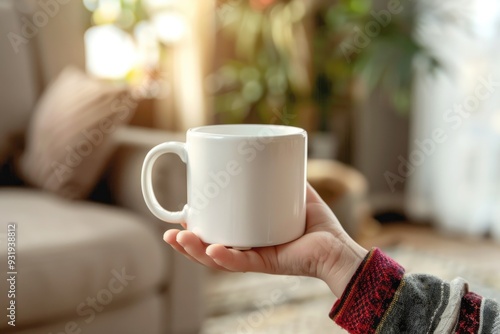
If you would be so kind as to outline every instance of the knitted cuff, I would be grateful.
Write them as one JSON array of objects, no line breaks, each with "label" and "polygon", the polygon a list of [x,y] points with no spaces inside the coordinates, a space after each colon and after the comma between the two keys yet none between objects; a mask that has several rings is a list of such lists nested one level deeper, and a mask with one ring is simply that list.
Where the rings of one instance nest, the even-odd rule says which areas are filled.
[{"label": "knitted cuff", "polygon": [[456,329],[456,333],[478,333],[480,326],[480,322],[479,324],[481,313],[482,297],[472,292],[468,292],[467,294],[463,296],[461,303],[459,320],[458,325]]},{"label": "knitted cuff", "polygon": [[342,296],[334,305],[329,315],[337,324],[351,333],[367,334],[375,332],[390,305],[395,293],[399,286],[403,278],[405,269],[377,248],[373,248],[367,255],[348,284]]}]

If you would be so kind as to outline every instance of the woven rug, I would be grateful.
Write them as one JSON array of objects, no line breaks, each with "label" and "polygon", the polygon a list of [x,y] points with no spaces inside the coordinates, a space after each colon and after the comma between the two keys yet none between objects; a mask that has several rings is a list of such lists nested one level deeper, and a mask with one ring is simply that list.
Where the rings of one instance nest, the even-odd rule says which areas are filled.
[{"label": "woven rug", "polygon": [[[326,285],[321,281],[311,278],[284,276],[276,276],[252,273],[233,273],[211,272],[207,288],[207,315],[201,334],[215,334],[286,333],[346,333],[328,318],[328,313],[336,300]],[[398,245],[383,250],[407,268],[407,272],[416,273],[420,272],[435,275],[448,281],[458,276],[465,278],[470,283],[470,289],[484,296],[500,300],[500,266],[491,267],[492,258],[473,261],[452,258],[435,253]]]}]

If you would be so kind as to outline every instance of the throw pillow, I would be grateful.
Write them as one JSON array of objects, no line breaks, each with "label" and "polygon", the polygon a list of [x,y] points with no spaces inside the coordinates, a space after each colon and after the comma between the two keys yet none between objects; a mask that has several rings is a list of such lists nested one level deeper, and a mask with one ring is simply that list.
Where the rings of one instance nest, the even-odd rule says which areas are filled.
[{"label": "throw pillow", "polygon": [[54,192],[68,198],[76,199],[87,197],[98,181],[114,149],[111,135],[124,123],[131,118],[137,103],[132,97],[128,89],[103,82],[88,76],[76,68],[65,68],[47,89],[37,104],[28,130],[25,150],[19,162],[20,174],[26,183]]}]

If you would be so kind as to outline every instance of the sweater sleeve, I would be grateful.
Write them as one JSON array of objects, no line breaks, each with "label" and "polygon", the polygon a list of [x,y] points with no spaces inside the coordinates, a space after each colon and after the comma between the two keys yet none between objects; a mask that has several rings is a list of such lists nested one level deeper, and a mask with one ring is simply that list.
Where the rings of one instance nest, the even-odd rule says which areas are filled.
[{"label": "sweater sleeve", "polygon": [[430,275],[418,274],[405,275],[404,268],[375,247],[367,255],[348,284],[343,294],[333,307],[330,313],[330,318],[350,333],[358,334],[383,333],[419,333],[500,333],[500,307],[495,301],[487,299],[468,291],[468,285],[463,279],[458,278],[448,283]]}]

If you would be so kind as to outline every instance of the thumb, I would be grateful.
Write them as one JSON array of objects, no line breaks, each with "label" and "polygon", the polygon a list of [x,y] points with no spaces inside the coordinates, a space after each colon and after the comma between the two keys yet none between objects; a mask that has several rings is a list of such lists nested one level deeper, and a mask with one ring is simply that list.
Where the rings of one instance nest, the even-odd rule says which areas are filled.
[{"label": "thumb", "polygon": [[310,184],[308,181],[306,191],[306,199],[307,203],[319,203],[324,204],[326,205],[324,201],[317,192]]}]

